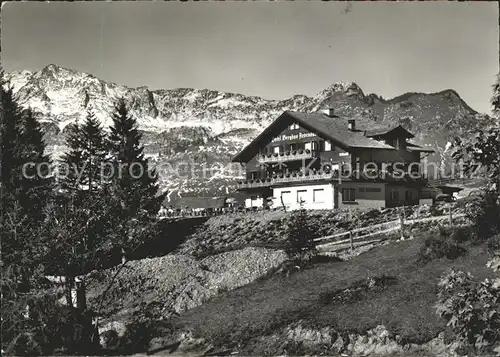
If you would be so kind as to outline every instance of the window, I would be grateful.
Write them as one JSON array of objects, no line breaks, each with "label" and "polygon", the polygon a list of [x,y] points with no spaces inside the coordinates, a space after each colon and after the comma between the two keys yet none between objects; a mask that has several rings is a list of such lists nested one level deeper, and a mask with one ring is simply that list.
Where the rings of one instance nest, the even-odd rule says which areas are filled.
[{"label": "window", "polygon": [[328,141],[324,141],[324,151],[332,151],[332,147],[330,142]]},{"label": "window", "polygon": [[314,189],[313,192],[313,202],[318,203],[323,203],[325,198],[324,195],[324,189]]},{"label": "window", "polygon": [[412,199],[412,191],[408,190],[405,193],[405,197],[406,201],[411,201]]},{"label": "window", "polygon": [[395,190],[391,191],[391,200],[396,201],[400,200],[399,199],[399,191]]},{"label": "window", "polygon": [[305,142],[305,150],[312,150],[312,144],[311,142],[307,142],[306,144]]},{"label": "window", "polygon": [[299,125],[296,123],[294,123],[290,125],[289,129],[291,130],[295,130],[299,129]]},{"label": "window", "polygon": [[298,190],[297,193],[297,203],[305,203],[307,202],[306,197],[307,199],[307,190]]},{"label": "window", "polygon": [[282,191],[281,194],[281,199],[283,204],[285,205],[289,205],[291,202],[291,191]]},{"label": "window", "polygon": [[351,202],[355,201],[355,189],[353,188],[343,188],[342,191],[342,201],[345,202]]},{"label": "window", "polygon": [[371,188],[367,187],[366,190],[366,192],[381,192],[381,188]]},{"label": "window", "polygon": [[280,146],[277,146],[273,147],[273,153],[278,154],[280,153]]}]

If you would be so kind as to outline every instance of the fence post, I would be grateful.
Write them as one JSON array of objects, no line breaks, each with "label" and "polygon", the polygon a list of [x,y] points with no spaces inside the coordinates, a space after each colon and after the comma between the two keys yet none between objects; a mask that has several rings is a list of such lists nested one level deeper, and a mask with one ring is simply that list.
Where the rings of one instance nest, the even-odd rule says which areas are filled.
[{"label": "fence post", "polygon": [[352,254],[354,249],[353,242],[353,236],[352,231],[349,231],[350,246],[351,254]]},{"label": "fence post", "polygon": [[404,218],[404,214],[401,210],[400,215],[400,230],[401,240],[404,240],[405,238],[405,231]]},{"label": "fence post", "polygon": [[449,205],[449,223],[452,228],[453,225],[452,209],[452,205],[450,202]]}]

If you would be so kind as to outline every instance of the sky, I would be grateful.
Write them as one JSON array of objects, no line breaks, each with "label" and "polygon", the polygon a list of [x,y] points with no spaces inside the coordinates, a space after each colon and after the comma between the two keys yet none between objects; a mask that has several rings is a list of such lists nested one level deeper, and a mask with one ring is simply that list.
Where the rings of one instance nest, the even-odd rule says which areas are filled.
[{"label": "sky", "polygon": [[489,114],[492,85],[499,70],[499,39],[498,4],[494,2],[328,2],[317,1],[273,2],[122,2],[113,2],[9,2],[2,5],[1,31],[2,65],[7,72],[24,69],[38,70],[51,63],[92,74],[102,79],[133,87],[147,86],[151,89],[164,89],[184,87],[205,88],[260,96],[269,99],[283,99],[296,94],[314,95],[335,82],[356,82],[366,94],[376,93],[388,99],[407,92],[434,92],[453,88],[473,109]]}]

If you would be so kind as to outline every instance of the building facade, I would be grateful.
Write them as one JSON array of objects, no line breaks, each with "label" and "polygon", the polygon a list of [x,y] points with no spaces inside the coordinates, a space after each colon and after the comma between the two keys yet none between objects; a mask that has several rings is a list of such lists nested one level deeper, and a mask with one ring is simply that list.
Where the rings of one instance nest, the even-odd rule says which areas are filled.
[{"label": "building facade", "polygon": [[246,166],[246,176],[244,181],[238,183],[238,190],[245,192],[248,196],[246,203],[247,207],[271,205],[291,210],[303,207],[309,209],[329,209],[347,207],[370,207],[375,208],[419,204],[421,189],[427,185],[421,171],[421,156],[434,152],[409,141],[415,136],[399,125],[393,126],[375,126],[352,119],[340,118],[329,108],[325,113],[303,113],[286,111],[273,122],[232,160]]}]

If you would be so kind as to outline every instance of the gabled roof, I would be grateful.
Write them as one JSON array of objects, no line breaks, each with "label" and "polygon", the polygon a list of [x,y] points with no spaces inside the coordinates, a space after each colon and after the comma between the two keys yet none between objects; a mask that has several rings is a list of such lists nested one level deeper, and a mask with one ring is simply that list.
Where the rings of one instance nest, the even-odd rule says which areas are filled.
[{"label": "gabled roof", "polygon": [[413,138],[414,136],[413,134],[408,131],[402,126],[400,124],[396,124],[394,125],[375,125],[371,126],[365,130],[365,134],[367,137],[382,136],[383,136],[395,131],[400,131],[404,132],[406,137],[409,138]]},{"label": "gabled roof", "polygon": [[322,113],[304,113],[298,112],[286,111],[274,121],[259,135],[238,154],[233,158],[232,162],[239,162],[251,159],[258,151],[261,146],[265,145],[271,141],[276,131],[285,129],[291,122],[296,122],[304,128],[324,139],[330,141],[337,146],[345,150],[353,148],[385,149],[390,150],[395,150],[395,148],[379,141],[369,138],[364,135],[364,131],[360,130],[352,131],[348,129],[347,123],[348,119],[337,117],[330,117]]}]

